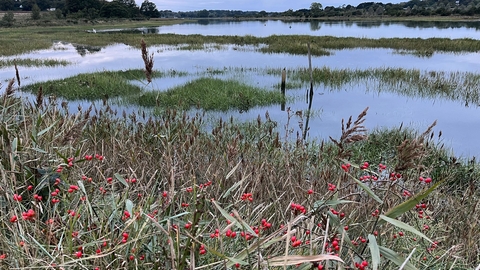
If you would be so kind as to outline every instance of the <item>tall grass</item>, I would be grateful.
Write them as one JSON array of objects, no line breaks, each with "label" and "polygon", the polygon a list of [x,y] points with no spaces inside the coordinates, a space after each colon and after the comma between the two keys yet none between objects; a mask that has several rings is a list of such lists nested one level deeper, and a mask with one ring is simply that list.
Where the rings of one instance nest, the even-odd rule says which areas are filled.
[{"label": "tall grass", "polygon": [[[116,116],[107,104],[92,117],[88,108],[73,114],[40,96],[35,104],[26,104],[13,96],[11,90],[1,98],[1,140],[0,249],[2,264],[9,268],[146,268],[175,269],[196,268],[223,269],[238,266],[243,269],[269,268],[310,269],[314,266],[351,267],[364,261],[379,269],[398,269],[404,261],[404,269],[473,268],[479,261],[478,231],[475,227],[479,209],[475,205],[479,186],[473,181],[478,173],[478,164],[459,161],[444,165],[449,170],[438,170],[439,158],[451,161],[450,157],[440,153],[430,141],[431,130],[421,134],[397,131],[366,133],[362,126],[366,111],[356,119],[343,121],[341,138],[333,138],[335,143],[282,139],[268,115],[241,125],[231,120],[218,120],[210,132],[203,128],[204,119],[199,115],[190,117],[180,111],[168,110],[156,119],[142,113]],[[471,178],[467,185],[457,186],[454,193],[448,190],[459,177]]]}]

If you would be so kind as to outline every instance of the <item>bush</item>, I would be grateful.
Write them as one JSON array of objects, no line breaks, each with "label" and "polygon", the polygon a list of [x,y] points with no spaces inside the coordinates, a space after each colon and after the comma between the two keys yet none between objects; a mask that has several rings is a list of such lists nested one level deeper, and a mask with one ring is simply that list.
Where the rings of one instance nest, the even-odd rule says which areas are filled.
[{"label": "bush", "polygon": [[0,22],[1,26],[5,27],[9,27],[13,26],[15,21],[14,16],[14,15],[13,11],[9,11],[5,13],[1,21]]},{"label": "bush", "polygon": [[34,20],[39,20],[41,18],[40,9],[38,5],[36,4],[34,4],[32,8],[31,18]]}]

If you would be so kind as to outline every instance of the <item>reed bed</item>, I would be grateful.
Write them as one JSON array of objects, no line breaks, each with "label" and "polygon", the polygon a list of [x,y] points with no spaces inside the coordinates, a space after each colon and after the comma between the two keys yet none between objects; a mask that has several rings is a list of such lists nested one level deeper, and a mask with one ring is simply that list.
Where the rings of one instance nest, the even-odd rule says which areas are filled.
[{"label": "reed bed", "polygon": [[434,125],[421,134],[401,129],[368,132],[362,125],[368,117],[368,108],[356,117],[342,121],[342,135],[327,142],[304,141],[301,137],[281,138],[275,123],[266,115],[251,122],[240,124],[232,120],[217,120],[212,129],[205,129],[205,119],[200,115],[189,116],[181,111],[166,110],[156,118],[142,112],[128,114],[113,111],[107,101],[104,107],[83,108],[76,113],[70,114],[65,103],[60,105],[39,95],[35,103],[26,103],[14,96],[15,85],[14,81],[6,87],[1,104],[2,138],[1,142],[0,257],[2,265],[11,269],[26,268],[90,268],[223,269],[227,268],[264,269],[360,268],[360,265],[383,269],[434,269],[441,268],[470,269],[480,261],[479,231],[475,229],[479,212],[478,164],[474,161],[457,160],[449,156],[432,141]]}]

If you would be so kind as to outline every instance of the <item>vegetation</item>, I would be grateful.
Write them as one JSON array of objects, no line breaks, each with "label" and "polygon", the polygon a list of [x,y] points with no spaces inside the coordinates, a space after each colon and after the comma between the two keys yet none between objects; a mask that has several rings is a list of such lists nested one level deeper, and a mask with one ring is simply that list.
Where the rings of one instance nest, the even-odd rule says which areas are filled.
[{"label": "vegetation", "polygon": [[[170,45],[183,46],[188,45],[185,49],[204,49],[206,44],[214,44],[218,45],[233,44],[240,46],[254,46],[251,48],[266,53],[286,53],[307,55],[307,50],[305,44],[310,43],[312,55],[328,55],[330,49],[369,48],[390,48],[414,53],[418,55],[431,55],[436,52],[475,52],[480,50],[480,41],[466,38],[462,39],[434,38],[423,39],[419,38],[384,38],[378,39],[343,37],[322,36],[274,35],[267,37],[241,36],[214,36],[192,35],[158,34],[142,36],[149,45]],[[122,32],[103,34],[98,33],[95,35],[86,31],[91,29],[91,25],[75,26],[53,27],[48,29],[27,27],[5,32],[0,39],[0,55],[14,55],[34,50],[50,48],[52,45],[51,40],[59,40],[76,44],[96,46],[105,46],[116,43],[123,43],[133,46],[139,47],[139,34]],[[157,26],[164,24],[178,23],[178,21],[142,22],[135,24],[117,24],[116,27],[126,27],[131,28],[140,27]],[[97,31],[110,27],[106,25],[97,27]],[[9,46],[13,42],[18,46]],[[263,44],[268,46],[259,46]]]},{"label": "vegetation", "polygon": [[9,67],[9,66],[13,66],[16,64],[20,66],[24,66],[28,67],[35,66],[65,66],[70,64],[71,63],[65,60],[45,59],[22,59],[18,58],[16,59],[10,59],[0,60],[0,68]]},{"label": "vegetation", "polygon": [[341,137],[328,142],[281,139],[275,124],[268,116],[255,122],[242,124],[220,120],[208,129],[201,117],[168,110],[157,118],[133,114],[117,117],[107,103],[92,116],[90,108],[71,115],[63,103],[61,108],[39,95],[33,105],[13,97],[13,79],[2,97],[0,117],[5,125],[2,131],[1,186],[0,259],[5,267],[56,268],[158,268],[181,269],[204,266],[214,269],[227,267],[280,269],[284,266],[300,264],[300,269],[325,269],[341,265],[361,269],[371,267],[381,269],[435,269],[441,268],[472,269],[480,259],[479,232],[472,217],[478,216],[478,165],[474,162],[453,160],[431,140],[433,126],[420,135],[406,130],[375,131],[368,135],[362,125],[367,109],[356,118],[344,122]]},{"label": "vegetation", "polygon": [[13,25],[15,21],[14,17],[14,13],[10,11],[11,12],[6,12],[3,16],[1,22],[0,20],[0,25],[4,27],[9,27],[13,26]]},{"label": "vegetation", "polygon": [[[40,82],[30,85],[24,86],[23,90],[36,94],[41,86],[43,94],[54,95],[69,100],[85,99],[90,100],[101,100],[107,97],[120,97],[123,104],[139,105],[145,107],[174,108],[186,110],[197,107],[207,110],[216,110],[223,111],[231,109],[246,111],[256,106],[262,106],[281,103],[285,101],[278,90],[281,85],[275,85],[269,89],[261,89],[252,84],[242,82],[231,79],[227,80],[213,78],[217,75],[232,77],[240,74],[244,76],[250,74],[256,77],[261,76],[275,76],[280,78],[282,69],[273,69],[269,68],[251,70],[239,68],[232,68],[220,70],[208,70],[201,72],[191,73],[184,71],[171,70],[167,71],[152,71],[151,78],[171,78],[180,77],[197,78],[177,87],[159,91],[152,85],[141,83],[131,83],[142,81],[146,73],[142,70],[112,71],[106,71],[79,75],[59,80]],[[463,105],[471,105],[480,106],[480,77],[477,73],[463,72],[452,72],[422,71],[414,69],[390,68],[348,69],[333,69],[325,67],[312,69],[314,84],[326,91],[345,90],[346,85],[366,85],[378,92],[393,92],[403,96],[456,101]],[[287,70],[287,89],[291,91],[303,89],[310,84],[310,73],[308,69],[302,68]],[[14,60],[9,64],[27,65],[33,63]],[[49,64],[47,59],[45,62],[33,64]],[[50,64],[63,64],[55,62]]]},{"label": "vegetation", "polygon": [[77,100],[81,99],[90,100],[98,100],[110,97],[127,96],[141,93],[141,88],[131,84],[123,77],[121,72],[108,72],[103,72],[88,74],[81,74],[65,79],[46,82],[41,82],[30,85],[25,88],[25,90],[34,92],[36,94],[44,94],[53,95],[64,98],[68,100]]},{"label": "vegetation", "polygon": [[[208,99],[226,91],[232,91],[229,97],[242,101],[236,108],[253,104],[261,93],[248,85],[210,78],[197,80],[166,93],[144,93],[142,88],[128,82],[145,75],[149,83],[156,77],[173,75],[153,71],[153,59],[142,42],[142,54],[146,70],[82,74],[63,80],[34,85],[29,88],[38,95],[32,103],[15,97],[15,83],[20,84],[18,70],[16,79],[10,80],[0,99],[1,140],[0,145],[0,263],[7,268],[168,269],[208,268],[213,269],[338,269],[473,269],[480,260],[478,220],[479,182],[480,170],[475,160],[457,160],[437,143],[441,135],[435,136],[433,124],[423,133],[402,129],[367,131],[363,125],[368,113],[368,107],[355,119],[341,120],[342,135],[327,142],[306,140],[289,132],[289,125],[299,118],[298,125],[304,127],[303,118],[289,109],[285,137],[281,137],[276,123],[266,116],[245,124],[221,119],[208,126],[200,114],[191,115],[180,109],[164,109],[157,118],[144,112],[117,115],[105,95],[137,97],[147,105],[155,106],[179,92],[186,92],[163,106],[183,105],[222,106],[231,101],[200,100],[199,96]],[[469,73],[427,73],[400,69],[332,70],[325,68],[314,70],[316,81],[334,87],[342,83],[373,77],[389,86],[414,86],[414,90],[464,97],[455,88],[459,81],[465,82],[466,97],[476,91],[478,75]],[[135,44],[136,36],[125,34],[111,35],[65,34],[65,28],[51,31],[68,39],[96,45],[109,44],[117,39]],[[66,101],[59,106],[54,98],[44,99],[46,93],[70,99],[104,99],[104,105],[80,109],[75,113],[70,112]],[[274,36],[264,39],[249,37],[218,37],[217,43],[227,42],[239,45],[256,45],[260,41],[278,42],[288,40]],[[473,40],[437,40],[436,51],[462,44],[461,52],[478,46]],[[413,50],[423,42],[411,39],[380,41],[402,49]],[[153,44],[175,44],[179,36],[167,35],[171,40],[157,42],[157,36],[145,36]],[[307,70],[296,70],[288,74],[295,80],[305,82]],[[202,37],[183,37],[195,46]],[[367,39],[351,39],[366,46],[372,46]],[[312,48],[319,54],[331,45]],[[30,38],[39,37],[43,33],[33,31]],[[337,44],[349,44],[346,40],[336,39]],[[304,42],[312,37],[298,37]],[[18,44],[25,50],[32,47]],[[0,45],[7,45],[2,37]]]},{"label": "vegetation", "polygon": [[464,0],[458,1],[452,0],[442,1],[430,0],[426,1],[418,0],[411,0],[399,3],[365,2],[360,3],[356,6],[346,4],[335,6],[324,6],[318,2],[312,2],[309,8],[307,7],[296,10],[291,9],[280,12],[262,11],[216,10],[181,11],[161,10],[159,12],[162,17],[173,18],[173,17],[192,18],[251,18],[262,19],[286,17],[301,19],[318,19],[339,18],[343,19],[360,18],[387,18],[410,17],[416,16],[421,17],[440,16],[444,17],[455,16],[476,16],[480,15],[479,0]]},{"label": "vegetation", "polygon": [[7,11],[32,11],[32,19],[36,20],[40,19],[40,11],[61,11],[61,15],[58,19],[65,18],[85,18],[92,20],[102,17],[107,18],[115,17],[116,18],[131,18],[142,19],[154,17],[154,18],[159,17],[159,12],[156,7],[156,5],[148,0],[144,0],[140,7],[137,6],[134,0],[116,0],[112,1],[92,0],[79,1],[73,0],[38,0],[34,1],[26,0],[0,0],[0,10]]},{"label": "vegetation", "polygon": [[165,108],[175,108],[188,109],[192,107],[198,107],[207,110],[222,110],[237,109],[241,111],[247,111],[252,108],[258,106],[264,106],[272,104],[279,104],[283,102],[284,98],[279,91],[270,91],[261,89],[232,80],[225,80],[210,78],[200,78],[181,86],[170,89],[165,92],[148,92],[141,95],[138,100],[138,105],[151,107],[158,106]]}]

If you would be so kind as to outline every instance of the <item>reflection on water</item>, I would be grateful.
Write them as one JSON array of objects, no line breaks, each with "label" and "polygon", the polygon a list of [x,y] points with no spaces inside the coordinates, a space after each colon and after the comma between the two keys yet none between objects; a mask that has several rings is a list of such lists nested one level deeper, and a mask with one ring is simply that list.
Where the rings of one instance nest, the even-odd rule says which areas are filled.
[{"label": "reflection on water", "polygon": [[384,38],[467,38],[480,39],[480,21],[462,22],[448,22],[408,21],[294,21],[283,21],[279,20],[257,21],[219,20],[201,20],[198,22],[193,22],[159,27],[158,33],[193,34],[212,35],[240,35],[238,36],[250,35],[262,37],[273,35],[302,35],[325,36],[348,37]]},{"label": "reflection on water", "polygon": [[92,53],[99,52],[101,51],[102,47],[96,46],[85,45],[77,44],[73,44],[76,50],[79,55],[84,56],[88,53]]},{"label": "reflection on water", "polygon": [[[464,103],[439,96],[435,98],[423,96],[406,96],[401,92],[392,92],[380,91],[379,83],[363,81],[343,85],[334,88],[322,85],[314,85],[314,93],[309,104],[305,102],[305,93],[309,86],[303,85],[285,90],[289,101],[284,106],[294,112],[306,112],[310,106],[313,113],[309,121],[309,137],[326,139],[330,136],[339,137],[341,128],[341,119],[357,115],[367,107],[370,107],[367,117],[366,126],[371,129],[377,127],[398,127],[401,123],[422,130],[438,119],[437,129],[443,131],[446,146],[452,146],[456,153],[462,155],[480,155],[480,146],[477,142],[480,131],[480,115],[478,106],[471,103],[466,107]],[[230,78],[270,89],[280,90],[281,75],[260,74],[259,70],[271,68],[284,68],[291,70],[308,66],[307,57],[284,54],[262,54],[233,44],[214,51],[198,51],[178,50],[169,46],[151,46],[151,50],[157,52],[154,56],[155,69],[163,71],[175,70],[188,72],[189,76],[160,78],[145,86],[144,82],[137,82],[147,90],[156,89],[165,90],[199,77],[208,76],[223,78]],[[51,58],[72,61],[74,65],[63,67],[19,67],[23,85],[35,82],[69,77],[77,74],[107,70],[140,69],[144,67],[140,50],[123,44],[118,44],[95,50],[85,48],[89,53],[80,56],[76,45],[56,42],[52,49],[12,57],[42,59]],[[480,53],[452,54],[435,54],[429,58],[420,58],[409,55],[396,54],[392,49],[353,49],[336,51],[329,57],[312,57],[313,68],[327,66],[333,69],[360,69],[393,67],[425,71],[450,72],[461,71],[478,73],[480,69]],[[242,121],[254,119],[268,111],[272,120],[277,121],[280,130],[301,131],[297,122],[301,119],[296,114],[287,128],[287,112],[281,110],[281,104],[264,108],[255,108],[243,113],[235,112],[211,112],[207,115],[214,117],[233,117]],[[14,67],[0,69],[0,80],[5,81],[15,76]],[[73,111],[80,104],[86,109],[89,105],[82,102],[70,102]],[[119,111],[123,110],[132,111],[136,108],[117,105]],[[222,72],[231,68],[237,68],[243,72]],[[287,77],[287,86],[291,79]]]}]

